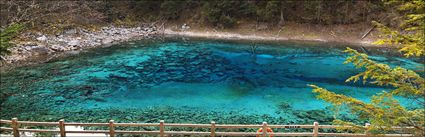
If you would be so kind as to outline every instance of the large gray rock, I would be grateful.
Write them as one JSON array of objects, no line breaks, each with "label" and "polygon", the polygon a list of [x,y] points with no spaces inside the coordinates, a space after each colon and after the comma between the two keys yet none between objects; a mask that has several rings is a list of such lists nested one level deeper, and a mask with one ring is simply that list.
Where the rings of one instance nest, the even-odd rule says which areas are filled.
[{"label": "large gray rock", "polygon": [[49,54],[50,50],[46,47],[42,46],[39,46],[32,49],[32,52],[33,50],[35,54],[38,55],[42,55]]}]

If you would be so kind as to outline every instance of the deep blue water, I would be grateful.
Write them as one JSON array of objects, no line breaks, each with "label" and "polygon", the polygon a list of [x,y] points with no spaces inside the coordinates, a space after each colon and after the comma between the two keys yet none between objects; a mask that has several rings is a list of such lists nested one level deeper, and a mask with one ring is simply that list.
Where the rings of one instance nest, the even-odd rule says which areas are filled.
[{"label": "deep blue water", "polygon": [[[13,117],[32,117],[28,115],[44,116],[61,115],[49,113],[63,111],[72,114],[74,110],[87,111],[101,108],[137,109],[170,107],[170,109],[186,108],[198,112],[228,112],[234,115],[267,115],[274,117],[292,118],[291,114],[281,113],[282,107],[292,109],[287,111],[310,110],[321,110],[330,111],[327,103],[316,99],[307,84],[315,84],[336,92],[355,97],[364,101],[368,101],[372,95],[390,89],[390,87],[380,87],[359,83],[349,83],[343,82],[349,77],[361,71],[348,64],[343,64],[347,56],[340,51],[345,49],[344,45],[336,44],[284,42],[246,42],[203,40],[169,40],[151,42],[140,41],[91,50],[53,60],[42,64],[18,68],[1,73],[1,95],[2,119],[9,119]],[[420,70],[422,65],[414,61],[393,56],[385,49],[378,49],[368,48],[371,58],[381,62],[416,70]],[[410,100],[398,98],[406,106],[411,106]]]}]

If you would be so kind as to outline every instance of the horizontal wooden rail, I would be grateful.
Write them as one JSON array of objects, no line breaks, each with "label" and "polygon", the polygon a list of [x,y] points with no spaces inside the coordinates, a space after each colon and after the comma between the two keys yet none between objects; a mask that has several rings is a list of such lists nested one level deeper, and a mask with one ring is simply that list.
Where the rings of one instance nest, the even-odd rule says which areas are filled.
[{"label": "horizontal wooden rail", "polygon": [[109,132],[109,130],[84,130],[80,131],[65,131],[65,133],[91,133],[92,134],[97,133],[101,133],[108,134]]},{"label": "horizontal wooden rail", "polygon": [[19,124],[24,125],[36,125],[51,126],[57,126],[60,124],[57,122],[40,122],[26,121],[19,121]]},{"label": "horizontal wooden rail", "polygon": [[41,129],[23,129],[19,128],[18,130],[21,132],[41,132],[39,133],[44,132],[57,133],[61,132],[59,130],[55,130]]},{"label": "horizontal wooden rail", "polygon": [[[64,123],[66,127],[67,126],[108,126],[108,123]],[[58,124],[57,122],[56,124]]]},{"label": "horizontal wooden rail", "polygon": [[8,131],[12,131],[14,129],[12,128],[4,127],[0,127],[0,130]]},{"label": "horizontal wooden rail", "polygon": [[159,126],[159,123],[114,123],[115,126]]},{"label": "horizontal wooden rail", "polygon": [[208,132],[199,132],[183,131],[165,131],[164,133],[168,135],[195,135],[208,136],[212,133]]},{"label": "horizontal wooden rail", "polygon": [[214,127],[219,128],[260,128],[263,126],[261,125],[228,125],[220,124],[216,124],[216,126]]},{"label": "horizontal wooden rail", "polygon": [[273,136],[313,136],[313,133],[274,133]]},{"label": "horizontal wooden rail", "polygon": [[0,123],[10,124],[12,121],[10,120],[0,120]]},{"label": "horizontal wooden rail", "polygon": [[169,123],[165,123],[164,126],[175,127],[190,127],[203,128],[207,128],[211,127],[211,124],[179,124]]},{"label": "horizontal wooden rail", "polygon": [[[360,134],[344,133],[319,133],[319,136],[350,136],[361,137],[365,137],[369,135],[364,134]],[[381,135],[382,134],[376,136],[394,137],[406,137],[413,136],[415,135],[407,134],[385,134]]]},{"label": "horizontal wooden rail", "polygon": [[161,132],[157,131],[128,131],[116,130],[115,133],[122,134],[158,134]]},{"label": "horizontal wooden rail", "polygon": [[274,128],[301,128],[310,129],[314,127],[314,125],[270,125],[267,127]]},{"label": "horizontal wooden rail", "polygon": [[[367,133],[362,134],[346,133],[320,133],[318,129],[334,129],[342,126],[334,125],[321,125],[317,122],[315,122],[311,125],[268,125],[265,121],[263,124],[253,125],[229,124],[217,124],[213,121],[209,124],[192,124],[170,123],[166,123],[162,120],[158,123],[116,123],[112,120],[107,123],[67,123],[63,120],[56,122],[45,122],[23,121],[18,121],[16,117],[11,120],[0,120],[0,123],[6,125],[10,125],[10,127],[0,127],[0,131],[12,131],[14,137],[19,137],[20,132],[49,133],[57,133],[62,137],[66,137],[66,134],[76,133],[83,134],[109,134],[110,137],[114,137],[117,134],[137,134],[158,135],[162,137],[166,135],[185,135],[208,136],[214,137],[217,136],[268,136],[311,136],[315,137],[322,136],[367,136]],[[99,126],[109,128],[109,130],[91,130],[69,131],[66,130],[65,126]],[[119,126],[126,127],[159,127],[159,130],[151,131],[139,131],[117,130],[114,128]],[[209,129],[209,132],[191,131],[165,131],[166,127],[180,127],[203,128]],[[295,129],[293,128],[304,129],[312,129],[313,132],[288,133],[276,132],[269,132],[269,129]],[[244,129],[242,128],[267,129],[260,132],[231,132],[215,131],[220,128],[223,129]],[[59,126],[55,129],[32,129],[20,128],[28,125],[35,126]],[[385,134],[380,136],[398,137],[401,136],[414,136],[411,134]],[[392,127],[396,130],[403,129],[413,129],[413,127]],[[370,126],[367,123],[365,127]],[[351,126],[344,126],[348,128]]]}]

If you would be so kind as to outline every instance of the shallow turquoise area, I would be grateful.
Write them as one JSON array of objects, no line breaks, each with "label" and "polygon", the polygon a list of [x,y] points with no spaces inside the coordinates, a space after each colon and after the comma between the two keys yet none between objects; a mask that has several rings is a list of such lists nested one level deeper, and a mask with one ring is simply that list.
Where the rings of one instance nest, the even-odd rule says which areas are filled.
[{"label": "shallow turquoise area", "polygon": [[[15,117],[26,119],[39,119],[56,120],[60,118],[66,118],[77,121],[86,118],[96,121],[110,119],[149,122],[150,119],[164,119],[169,121],[198,122],[199,117],[191,116],[195,113],[207,117],[205,121],[217,119],[224,117],[244,117],[255,116],[271,118],[278,118],[286,122],[304,122],[297,119],[318,120],[314,117],[302,116],[301,112],[308,113],[319,111],[326,113],[332,113],[331,109],[327,103],[316,99],[307,84],[315,84],[333,91],[368,101],[372,95],[391,88],[358,83],[349,83],[343,82],[349,77],[361,71],[350,65],[343,65],[346,55],[340,51],[345,49],[344,45],[328,43],[314,43],[306,44],[294,42],[259,42],[171,39],[161,40],[132,42],[105,48],[95,49],[61,58],[42,64],[18,68],[5,72],[1,74],[1,119],[8,119]],[[412,60],[399,58],[393,55],[393,51],[387,49],[367,48],[367,52],[377,61],[420,71],[422,65]],[[398,98],[405,106],[413,106],[408,99]],[[117,112],[106,115],[96,115],[100,111],[110,111],[117,110]],[[251,122],[244,120],[228,122],[232,123]],[[146,118],[147,113],[156,113]],[[78,119],[71,119],[75,116],[82,116]],[[175,117],[162,117],[170,115]],[[260,121],[265,119],[254,119]]]}]

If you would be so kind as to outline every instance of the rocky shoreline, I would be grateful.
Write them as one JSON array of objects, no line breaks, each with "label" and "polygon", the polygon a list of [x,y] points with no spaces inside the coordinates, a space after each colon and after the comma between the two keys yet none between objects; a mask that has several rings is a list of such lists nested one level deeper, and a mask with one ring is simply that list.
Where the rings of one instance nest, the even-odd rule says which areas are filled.
[{"label": "rocky shoreline", "polygon": [[155,26],[123,27],[114,26],[112,25],[103,27],[96,31],[92,31],[81,28],[74,28],[66,30],[59,34],[53,35],[49,35],[38,32],[27,32],[20,35],[19,38],[25,40],[15,41],[16,46],[10,48],[11,54],[5,56],[1,56],[0,68],[12,68],[32,64],[36,64],[48,61],[55,58],[63,53],[76,54],[85,49],[99,47],[107,47],[114,44],[136,40],[153,38],[159,34],[174,36],[193,37],[232,40],[248,40],[271,41],[296,41],[331,42],[342,43],[367,47],[380,47],[372,44],[371,40],[347,42],[342,40],[340,41],[334,41],[326,39],[298,38],[292,38],[281,36],[276,36],[256,34],[257,33],[246,35],[247,34],[234,33],[200,30],[192,28],[185,24],[184,25],[175,29],[168,28],[159,30],[159,28]]},{"label": "rocky shoreline", "polygon": [[53,58],[55,54],[60,53],[71,52],[77,52],[81,50],[91,48],[103,46],[109,46],[113,44],[135,40],[151,38],[160,33],[156,26],[136,27],[132,27],[128,28],[126,27],[106,26],[97,31],[90,31],[86,29],[78,28],[69,29],[60,34],[53,35],[49,35],[40,33],[28,32],[24,33],[19,36],[21,39],[25,39],[26,41],[15,42],[16,46],[10,48],[11,54],[4,56],[0,56],[2,60],[0,67],[7,66],[13,66],[19,64],[23,62],[31,64],[37,62],[38,57],[48,57]]}]

